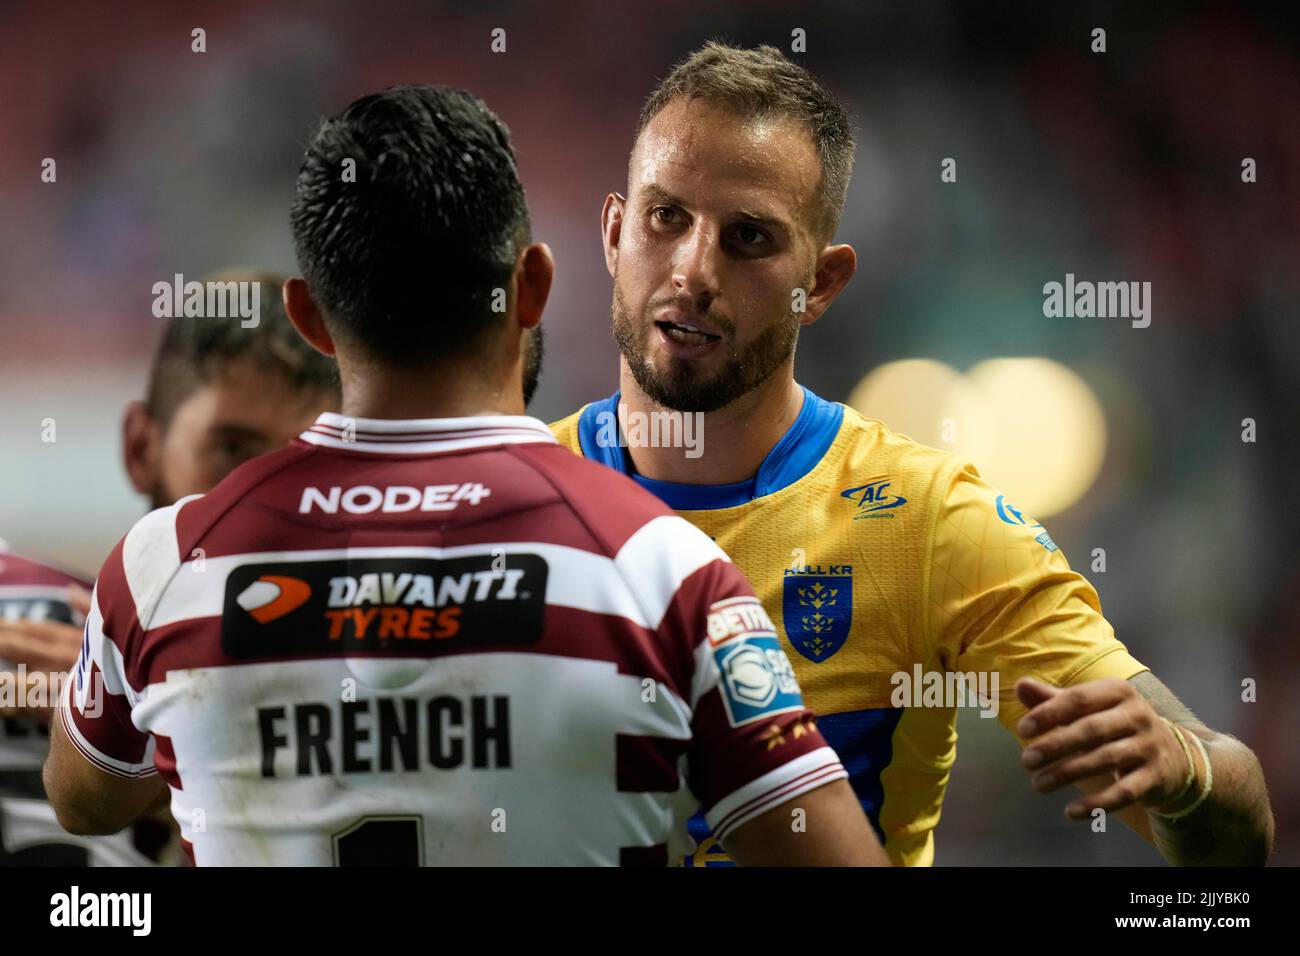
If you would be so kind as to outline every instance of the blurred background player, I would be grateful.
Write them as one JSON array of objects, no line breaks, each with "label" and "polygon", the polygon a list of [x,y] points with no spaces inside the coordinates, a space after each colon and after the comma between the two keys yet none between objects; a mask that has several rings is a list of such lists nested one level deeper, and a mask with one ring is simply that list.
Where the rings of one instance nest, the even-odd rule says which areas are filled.
[{"label": "blurred background player", "polygon": [[0,866],[55,865],[131,865],[145,861],[125,835],[106,838],[80,838],[68,836],[59,828],[44,795],[40,770],[48,750],[51,678],[63,675],[75,660],[82,640],[82,624],[89,609],[90,584],[71,573],[14,553],[0,540]]},{"label": "blurred background player", "polygon": [[[824,733],[851,771],[854,789],[896,863],[929,864],[956,743],[956,703],[892,705],[897,676],[955,672],[1000,677],[997,718],[1027,746],[1021,761],[1042,793],[1077,783],[1089,793],[1066,808],[1073,820],[1091,820],[1098,809],[1119,815],[1174,864],[1262,864],[1272,848],[1273,820],[1258,760],[1242,742],[1206,727],[1115,638],[1092,587],[1070,567],[1043,527],[982,481],[972,465],[917,443],[795,383],[794,356],[800,328],[819,319],[848,283],[858,263],[852,246],[833,243],[852,168],[855,143],[845,110],[807,71],[770,46],[747,50],[711,42],[676,66],[644,104],[629,164],[627,196],[609,194],[602,215],[605,257],[613,281],[613,330],[621,354],[620,391],[552,426],[567,447],[629,475],[713,537],[749,576],[778,627]],[[685,455],[681,447],[611,440],[610,421],[666,413],[703,414],[703,455]],[[697,817],[698,850],[687,862],[714,863],[724,856]]]},{"label": "blurred background player", "polygon": [[[338,409],[339,396],[336,364],[306,344],[286,320],[282,298],[283,276],[253,269],[226,269],[203,280],[258,282],[260,323],[245,329],[237,319],[185,318],[169,319],[153,361],[144,400],[129,403],[122,420],[123,463],[133,486],[156,510],[188,495],[205,493],[243,462],[288,443],[323,411]],[[0,865],[142,865],[161,851],[167,831],[146,820],[128,833],[105,838],[72,836],[59,827],[43,793],[39,773],[48,749],[49,706],[10,708],[0,720]],[[48,686],[49,676],[70,670],[80,650],[91,585],[65,571],[8,552],[0,550],[0,671],[0,679],[16,685],[19,663]]]},{"label": "blurred background player", "polygon": [[188,495],[206,493],[243,462],[282,447],[312,423],[320,412],[337,410],[340,398],[337,364],[305,344],[286,319],[282,298],[284,276],[263,270],[227,269],[205,277],[205,281],[257,282],[260,295],[260,322],[246,329],[238,320],[207,319],[170,319],[152,369],[145,401],[129,404],[123,423],[124,464],[135,490],[149,498],[153,508],[165,507]]},{"label": "blurred background player", "polygon": [[[527,211],[506,129],[477,97],[449,88],[401,87],[361,99],[317,130],[301,170],[291,220],[305,280],[289,280],[285,305],[302,336],[340,363],[344,415],[325,413],[288,448],[245,464],[209,493],[151,513],[128,533],[101,570],[72,690],[56,720],[44,779],[62,823],[75,832],[114,832],[165,794],[198,864],[507,863],[663,863],[697,799],[741,862],[885,863],[837,759],[819,735],[763,611],[744,578],[710,540],[623,478],[567,453],[541,422],[522,414],[541,367],[539,323],[555,268],[547,247],[531,243]],[[356,161],[355,182],[340,174],[346,159]]]}]

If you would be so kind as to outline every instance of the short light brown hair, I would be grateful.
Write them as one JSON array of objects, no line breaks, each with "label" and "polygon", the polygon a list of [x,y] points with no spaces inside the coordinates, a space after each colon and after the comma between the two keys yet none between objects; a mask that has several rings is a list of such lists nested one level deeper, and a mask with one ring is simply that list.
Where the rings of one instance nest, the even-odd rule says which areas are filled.
[{"label": "short light brown hair", "polygon": [[679,99],[697,99],[734,113],[748,120],[784,116],[803,124],[811,136],[821,163],[820,217],[815,229],[827,242],[832,238],[842,211],[853,166],[855,143],[849,117],[836,98],[805,68],[787,58],[778,48],[767,45],[748,50],[712,40],[677,64],[651,93],[641,112],[636,137],[669,102]]},{"label": "short light brown hair", "polygon": [[146,391],[145,406],[150,415],[166,429],[176,411],[198,388],[208,383],[236,362],[245,361],[286,383],[297,393],[339,394],[340,385],[336,361],[315,351],[296,331],[285,314],[282,298],[283,275],[255,268],[229,268],[205,276],[201,282],[258,282],[259,304],[259,324],[246,329],[237,319],[201,318],[178,316],[169,320],[156,352]]}]

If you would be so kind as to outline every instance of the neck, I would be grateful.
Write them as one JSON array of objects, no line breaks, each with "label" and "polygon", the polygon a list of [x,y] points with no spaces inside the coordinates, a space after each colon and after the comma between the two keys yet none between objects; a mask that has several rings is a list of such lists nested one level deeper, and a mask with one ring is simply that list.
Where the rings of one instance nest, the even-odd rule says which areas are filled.
[{"label": "neck", "polygon": [[[683,448],[670,447],[629,446],[628,450],[637,473],[654,480],[701,485],[731,484],[754,478],[763,461],[796,420],[802,407],[803,393],[793,377],[792,360],[772,375],[766,383],[719,410],[704,414],[697,435],[702,453],[695,457],[687,457]],[[634,412],[643,414],[671,412],[649,398],[636,383],[624,361],[620,376],[620,416]]]},{"label": "neck", "polygon": [[484,380],[481,368],[465,370],[438,368],[408,370],[339,360],[342,389],[341,414],[349,417],[388,420],[449,418],[526,414],[518,378]]}]

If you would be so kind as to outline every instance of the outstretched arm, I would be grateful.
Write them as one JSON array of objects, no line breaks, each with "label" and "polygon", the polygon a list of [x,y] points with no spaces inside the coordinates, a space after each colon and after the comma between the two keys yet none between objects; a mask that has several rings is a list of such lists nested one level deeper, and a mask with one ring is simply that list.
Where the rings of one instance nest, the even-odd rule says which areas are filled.
[{"label": "outstretched arm", "polygon": [[1175,865],[1263,865],[1272,851],[1274,824],[1261,767],[1253,752],[1238,740],[1207,727],[1153,674],[1141,673],[1127,681],[1112,678],[1089,681],[1060,689],[1029,678],[1016,683],[1016,693],[1028,711],[1016,729],[1023,738],[1033,738],[1022,754],[1022,766],[1031,773],[1034,787],[1045,794],[1074,783],[1088,794],[1066,807],[1070,819],[1088,820],[1096,808],[1117,815],[1155,845],[1165,859]]}]

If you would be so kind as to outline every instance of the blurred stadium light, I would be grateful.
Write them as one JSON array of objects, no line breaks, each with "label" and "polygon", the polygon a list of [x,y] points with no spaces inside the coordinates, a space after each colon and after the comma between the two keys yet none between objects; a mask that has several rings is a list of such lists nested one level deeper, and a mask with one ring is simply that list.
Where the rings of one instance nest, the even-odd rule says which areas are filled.
[{"label": "blurred stadium light", "polygon": [[1106,450],[1106,425],[1101,403],[1085,381],[1067,367],[1044,357],[995,358],[981,362],[964,375],[938,360],[912,359],[886,363],[867,374],[850,395],[847,403],[868,417],[879,419],[899,433],[975,462],[984,478],[1025,512],[1041,520],[1072,507],[1089,491],[1101,470]]}]

